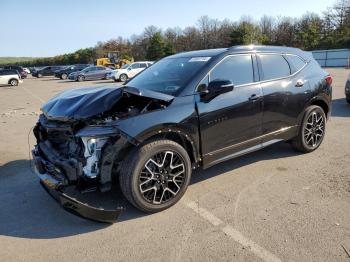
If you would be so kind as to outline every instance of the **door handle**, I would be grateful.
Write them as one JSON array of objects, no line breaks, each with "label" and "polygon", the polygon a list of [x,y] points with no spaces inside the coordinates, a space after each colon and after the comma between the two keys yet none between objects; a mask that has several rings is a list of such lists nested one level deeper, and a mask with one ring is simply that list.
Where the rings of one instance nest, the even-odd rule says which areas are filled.
[{"label": "door handle", "polygon": [[302,87],[304,85],[304,81],[300,80],[298,80],[295,85],[297,87]]},{"label": "door handle", "polygon": [[256,101],[259,99],[260,99],[261,96],[255,95],[257,94],[252,94],[249,98],[248,100],[251,101],[255,102]]}]

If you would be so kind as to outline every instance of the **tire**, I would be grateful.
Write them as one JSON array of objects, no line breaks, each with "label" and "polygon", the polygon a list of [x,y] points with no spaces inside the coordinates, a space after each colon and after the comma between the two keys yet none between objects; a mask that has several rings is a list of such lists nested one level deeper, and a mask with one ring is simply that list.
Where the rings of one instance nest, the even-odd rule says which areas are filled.
[{"label": "tire", "polygon": [[121,74],[119,78],[119,79],[121,82],[125,82],[128,78],[129,77],[125,74]]},{"label": "tire", "polygon": [[40,72],[37,76],[37,78],[41,78],[43,76]]},{"label": "tire", "polygon": [[11,79],[9,82],[10,85],[13,86],[18,86],[19,82],[17,79]]},{"label": "tire", "polygon": [[63,80],[66,80],[68,76],[67,75],[66,73],[63,73],[60,78]]},{"label": "tire", "polygon": [[349,105],[350,103],[350,98],[347,97],[346,100]]},{"label": "tire", "polygon": [[[178,202],[185,193],[191,178],[191,161],[186,151],[182,146],[175,142],[170,140],[154,140],[140,147],[135,148],[130,152],[121,165],[119,179],[122,192],[128,201],[137,208],[142,211],[148,213],[153,213],[161,211],[168,208]],[[157,160],[159,166],[155,165]]]},{"label": "tire", "polygon": [[107,80],[108,74],[105,74],[104,78],[102,79]]},{"label": "tire", "polygon": [[314,105],[308,107],[305,111],[301,124],[299,128],[298,135],[291,141],[294,149],[300,152],[307,153],[311,152],[317,149],[321,144],[324,138],[326,129],[326,117],[325,113],[321,107]]},{"label": "tire", "polygon": [[86,78],[82,75],[80,75],[77,77],[77,81],[80,82],[84,81],[85,79]]}]

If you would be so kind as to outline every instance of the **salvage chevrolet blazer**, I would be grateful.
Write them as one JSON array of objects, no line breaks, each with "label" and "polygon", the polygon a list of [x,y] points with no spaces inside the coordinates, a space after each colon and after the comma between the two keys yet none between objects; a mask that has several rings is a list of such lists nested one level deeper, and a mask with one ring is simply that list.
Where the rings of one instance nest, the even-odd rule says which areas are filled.
[{"label": "salvage chevrolet blazer", "polygon": [[[326,122],[331,110],[332,77],[321,68],[309,53],[293,48],[265,46],[237,46],[229,48],[197,51],[178,54],[162,59],[120,87],[97,87],[68,90],[51,99],[42,108],[42,114],[33,131],[38,142],[33,151],[34,160],[42,185],[67,209],[87,218],[110,222],[118,216],[121,210],[104,210],[79,201],[67,193],[68,188],[81,192],[99,191],[104,192],[120,188],[128,201],[142,211],[151,213],[161,211],[175,204],[184,194],[189,184],[192,170],[199,167],[206,168],[229,159],[251,152],[281,141],[287,141],[296,149],[305,153],[313,151],[319,147],[325,135]],[[112,186],[118,180],[120,187]]]}]

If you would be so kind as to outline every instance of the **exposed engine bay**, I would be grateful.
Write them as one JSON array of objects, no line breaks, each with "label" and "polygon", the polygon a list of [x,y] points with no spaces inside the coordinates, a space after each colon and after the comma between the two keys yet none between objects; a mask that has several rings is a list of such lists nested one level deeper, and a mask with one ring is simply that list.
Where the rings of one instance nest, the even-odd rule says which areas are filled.
[{"label": "exposed engine bay", "polygon": [[141,95],[132,89],[130,93],[120,88],[107,88],[85,88],[66,91],[49,101],[42,109],[43,113],[40,117],[34,131],[35,136],[37,140],[36,153],[53,166],[50,172],[55,171],[56,177],[62,185],[76,184],[82,190],[100,189],[102,191],[110,191],[113,174],[117,173],[118,163],[122,158],[120,153],[136,144],[130,141],[130,137],[118,130],[118,122],[124,119],[166,108],[170,101]]}]

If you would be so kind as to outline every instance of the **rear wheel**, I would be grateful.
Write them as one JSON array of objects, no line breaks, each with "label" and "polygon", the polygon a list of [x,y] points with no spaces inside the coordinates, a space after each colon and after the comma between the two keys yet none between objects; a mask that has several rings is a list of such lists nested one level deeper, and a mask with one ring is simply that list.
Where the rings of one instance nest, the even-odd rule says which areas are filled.
[{"label": "rear wheel", "polygon": [[85,77],[81,75],[80,74],[77,78],[77,81],[80,82],[84,81],[85,79]]},{"label": "rear wheel", "polygon": [[350,105],[350,97],[348,98],[347,96],[346,100],[348,104],[349,103]]},{"label": "rear wheel", "polygon": [[129,77],[125,74],[121,74],[119,78],[119,79],[121,82],[125,82],[128,78]]},{"label": "rear wheel", "polygon": [[17,79],[14,79],[10,80],[10,85],[13,86],[18,86],[18,82],[19,83]]},{"label": "rear wheel", "polygon": [[170,140],[157,140],[148,143],[139,148],[135,148],[122,163],[120,177],[120,183],[123,193],[130,203],[139,209],[145,212],[150,213],[161,211],[173,205],[181,199],[187,188],[191,177],[191,163],[188,155],[184,148],[177,143]]},{"label": "rear wheel", "polygon": [[40,74],[42,73],[38,73],[37,77],[40,78],[44,75]]},{"label": "rear wheel", "polygon": [[311,152],[317,149],[321,144],[324,138],[326,125],[326,116],[322,108],[318,106],[311,106],[306,109],[302,122],[300,126],[298,135],[292,140],[292,146],[298,151],[306,153]]},{"label": "rear wheel", "polygon": [[63,80],[66,80],[68,76],[66,75],[68,74],[63,73],[61,76],[62,81]]}]

